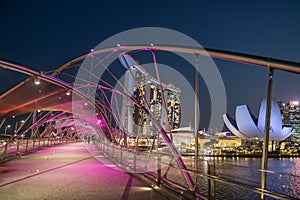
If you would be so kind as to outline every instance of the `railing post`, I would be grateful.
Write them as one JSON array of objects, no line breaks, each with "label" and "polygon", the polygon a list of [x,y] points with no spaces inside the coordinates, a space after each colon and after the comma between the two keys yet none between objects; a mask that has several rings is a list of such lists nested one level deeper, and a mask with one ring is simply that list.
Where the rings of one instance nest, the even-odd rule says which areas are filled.
[{"label": "railing post", "polygon": [[112,141],[111,145],[112,143],[112,160],[114,157],[114,145]]},{"label": "railing post", "polygon": [[161,155],[162,154],[158,153],[157,162],[157,185],[160,186],[161,184]]},{"label": "railing post", "polygon": [[[198,103],[199,99],[199,74],[198,76],[199,68],[199,54],[195,54],[195,87],[194,106],[194,127],[195,145],[195,169],[196,173],[198,171],[199,159],[198,161],[199,155],[199,141],[198,143],[199,135],[198,129],[199,123],[199,107]],[[194,182],[197,182],[197,178],[195,179],[196,181]]]},{"label": "railing post", "polygon": [[28,146],[29,140],[27,138],[26,143],[26,147],[25,152],[29,151],[28,150]]},{"label": "railing post", "polygon": [[106,142],[104,138],[102,145],[102,150],[104,154],[106,154],[106,150],[105,152],[106,148]]},{"label": "railing post", "polygon": [[5,148],[3,153],[3,157],[1,158],[5,159],[6,157],[8,146],[8,141],[6,141]]},{"label": "railing post", "polygon": [[35,139],[33,139],[33,151],[35,148]]},{"label": "railing post", "polygon": [[[269,69],[269,79],[268,83],[267,102],[266,110],[265,123],[264,137],[263,148],[262,162],[261,181],[261,189],[265,191],[266,187],[267,174],[266,172],[268,164],[268,153],[269,139],[270,125],[271,113],[272,105],[273,85],[273,81],[274,69],[270,68]],[[261,199],[265,199],[264,193],[262,191],[261,195]]]},{"label": "railing post", "polygon": [[20,142],[21,141],[17,140],[17,144],[16,155],[19,155],[19,148]]},{"label": "railing post", "polygon": [[104,151],[106,148],[106,153],[105,153],[107,156],[108,152],[108,148],[107,141],[105,139],[105,144],[104,149],[105,147]]},{"label": "railing post", "polygon": [[109,146],[106,142],[106,151],[107,151],[106,153],[108,156],[109,152]]},{"label": "railing post", "polygon": [[[214,179],[209,177],[208,184],[208,199],[211,200],[215,200],[215,183]],[[212,161],[211,163],[208,163],[208,173],[210,176],[214,176],[215,174],[215,165]]]},{"label": "railing post", "polygon": [[133,154],[134,154],[133,159],[133,167],[135,173],[136,171],[136,151],[134,151]]},{"label": "railing post", "polygon": [[120,163],[122,163],[122,158],[123,154],[122,150],[122,146],[120,146]]}]

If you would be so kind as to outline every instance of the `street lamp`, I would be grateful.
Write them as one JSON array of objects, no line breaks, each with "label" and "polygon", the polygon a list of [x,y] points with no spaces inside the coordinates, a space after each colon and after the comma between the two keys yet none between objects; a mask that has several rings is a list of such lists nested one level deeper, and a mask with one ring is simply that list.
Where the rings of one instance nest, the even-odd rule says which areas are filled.
[{"label": "street lamp", "polygon": [[5,136],[7,132],[7,129],[11,127],[11,125],[7,125],[5,129]]},{"label": "street lamp", "polygon": [[36,85],[40,85],[41,82],[39,78],[35,78],[34,81],[35,86]]}]

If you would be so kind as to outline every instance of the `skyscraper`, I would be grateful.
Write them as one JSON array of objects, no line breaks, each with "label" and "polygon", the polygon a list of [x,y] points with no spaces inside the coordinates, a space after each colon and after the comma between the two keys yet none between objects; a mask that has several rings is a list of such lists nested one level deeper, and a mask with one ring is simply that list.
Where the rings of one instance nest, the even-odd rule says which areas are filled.
[{"label": "skyscraper", "polygon": [[[152,115],[155,120],[160,123],[163,127],[167,128],[169,124],[171,130],[174,129],[179,128],[181,119],[180,94],[178,91],[181,91],[172,84],[167,85],[163,84],[164,95],[164,99],[166,104],[166,109],[164,109],[164,105],[162,101],[162,93],[159,85],[155,81],[147,80],[146,79],[145,75],[137,71],[136,76],[137,83],[134,88],[134,98],[138,103],[146,108],[148,108]],[[133,109],[133,120],[135,124],[134,129],[135,133],[149,134],[151,135],[157,131],[157,130],[152,122],[138,106],[134,104]]]},{"label": "skyscraper", "polygon": [[299,138],[300,132],[300,111],[299,102],[297,101],[290,101],[286,103],[280,102],[278,102],[279,107],[281,112],[283,124],[293,126],[294,130],[295,130],[293,136]]},{"label": "skyscraper", "polygon": [[167,131],[174,129],[179,128],[181,119],[181,115],[180,96],[181,90],[172,84],[169,85],[162,83],[154,77],[141,65],[128,54],[123,54],[119,58],[121,64],[127,68],[130,67],[129,71],[125,72],[125,79],[124,84],[126,89],[124,91],[126,94],[129,90],[129,93],[136,103],[131,103],[128,99],[124,99],[122,107],[121,119],[122,125],[129,134],[135,134],[152,135],[158,132],[158,131],[153,122],[143,110],[142,107],[148,110],[152,117],[152,120],[154,120],[162,126]]}]

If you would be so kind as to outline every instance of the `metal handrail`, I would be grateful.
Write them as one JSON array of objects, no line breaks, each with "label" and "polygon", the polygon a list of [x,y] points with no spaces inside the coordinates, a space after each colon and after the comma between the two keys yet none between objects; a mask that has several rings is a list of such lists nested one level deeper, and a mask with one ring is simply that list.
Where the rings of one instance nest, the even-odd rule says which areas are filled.
[{"label": "metal handrail", "polygon": [[[184,169],[180,168],[175,165],[161,161],[160,163],[172,168],[181,172],[187,172],[193,175],[207,179],[208,181],[212,181],[230,185],[235,186],[242,187],[258,194],[263,194],[270,197],[284,199],[297,199],[297,198],[265,189],[263,189],[241,182],[211,174],[197,171],[190,169]],[[162,187],[166,187],[172,190],[180,195],[191,198],[188,194],[189,188],[184,186],[183,185],[165,177],[160,177],[164,180],[160,183]],[[110,152],[108,148],[112,148],[134,154],[131,150],[124,149],[114,144],[113,148],[110,142],[110,144],[101,143],[102,147],[101,151],[113,161],[113,162],[118,163],[118,166],[124,166],[128,167],[127,170],[135,171],[134,167],[128,165],[120,160],[116,159],[115,155],[109,155]],[[157,180],[154,172],[151,173],[137,174],[134,175],[137,176],[151,178],[154,184]],[[200,198],[205,199],[209,199],[210,194],[205,195],[196,191],[189,191],[193,193]],[[251,168],[247,167],[250,169],[257,170],[262,171],[255,168]],[[173,155],[167,154],[163,154],[166,156],[171,156]],[[273,171],[267,170],[267,172],[274,173]],[[208,162],[208,166],[210,161],[205,161]],[[277,173],[280,174],[285,174],[283,173]]]}]

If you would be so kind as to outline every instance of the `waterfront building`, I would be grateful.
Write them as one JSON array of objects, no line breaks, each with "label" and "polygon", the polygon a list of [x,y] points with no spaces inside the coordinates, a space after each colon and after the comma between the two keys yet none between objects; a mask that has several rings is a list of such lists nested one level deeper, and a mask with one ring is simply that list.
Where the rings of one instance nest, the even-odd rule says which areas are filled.
[{"label": "waterfront building", "polygon": [[[264,136],[265,122],[266,110],[266,100],[264,99],[261,103],[257,123],[255,123],[246,105],[241,105],[236,107],[235,119],[237,128],[233,124],[235,123],[230,121],[226,114],[223,115],[223,119],[225,124],[230,131],[235,135],[243,139],[248,140],[256,138],[263,140]],[[270,130],[270,140],[277,141],[281,141],[285,139],[290,136],[293,132],[293,128],[290,126],[283,126],[282,121],[281,113],[278,105],[273,101],[271,107]]]}]

